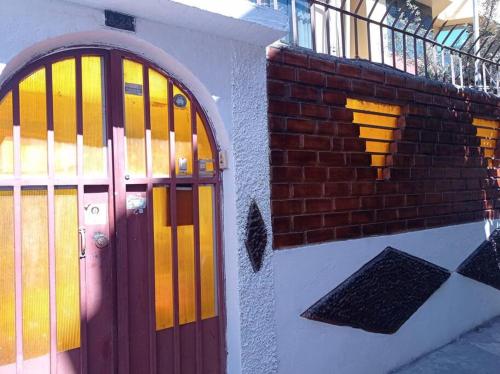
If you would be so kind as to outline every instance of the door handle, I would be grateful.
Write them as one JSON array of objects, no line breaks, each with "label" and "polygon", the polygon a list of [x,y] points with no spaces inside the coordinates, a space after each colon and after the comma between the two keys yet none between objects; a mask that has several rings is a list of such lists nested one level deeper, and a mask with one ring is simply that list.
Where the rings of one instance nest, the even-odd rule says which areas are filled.
[{"label": "door handle", "polygon": [[80,259],[82,259],[86,257],[86,228],[84,227],[80,227],[78,231],[79,232],[80,246]]}]

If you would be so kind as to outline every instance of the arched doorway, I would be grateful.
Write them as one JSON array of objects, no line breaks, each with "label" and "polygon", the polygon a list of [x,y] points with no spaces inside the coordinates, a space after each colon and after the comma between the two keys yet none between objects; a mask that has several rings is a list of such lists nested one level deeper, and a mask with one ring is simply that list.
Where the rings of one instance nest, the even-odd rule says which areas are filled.
[{"label": "arched doorway", "polygon": [[97,49],[73,49],[47,56],[28,65],[15,75],[0,91],[0,202],[4,208],[0,218],[0,373],[22,372],[51,373],[221,373],[224,366],[223,304],[219,206],[220,178],[216,145],[201,108],[187,89],[152,64],[124,51]]}]

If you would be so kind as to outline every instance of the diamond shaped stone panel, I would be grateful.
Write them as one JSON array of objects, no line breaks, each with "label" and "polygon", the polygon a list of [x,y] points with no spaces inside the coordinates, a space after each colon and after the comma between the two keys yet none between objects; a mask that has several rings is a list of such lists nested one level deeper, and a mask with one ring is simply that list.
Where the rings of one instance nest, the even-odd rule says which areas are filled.
[{"label": "diamond shaped stone panel", "polygon": [[458,273],[462,275],[500,290],[500,230],[495,230],[491,235],[488,240],[486,240],[461,264],[457,270]]},{"label": "diamond shaped stone panel", "polygon": [[258,272],[261,268],[265,250],[267,243],[267,230],[258,206],[255,201],[252,201],[247,218],[247,233],[245,243],[248,255],[253,268],[254,272]]},{"label": "diamond shaped stone panel", "polygon": [[426,301],[450,276],[450,272],[436,265],[388,246],[385,250],[366,264],[345,281],[319,300],[302,314],[304,318],[341,326],[349,326],[376,333],[391,334],[396,332]]}]

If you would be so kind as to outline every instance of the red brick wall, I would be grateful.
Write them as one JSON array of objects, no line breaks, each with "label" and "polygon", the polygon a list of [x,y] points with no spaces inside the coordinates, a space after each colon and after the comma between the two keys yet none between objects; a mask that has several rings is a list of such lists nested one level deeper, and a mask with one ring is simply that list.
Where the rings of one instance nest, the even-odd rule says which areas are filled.
[{"label": "red brick wall", "polygon": [[[472,120],[473,116],[494,119],[500,117],[500,99],[470,90],[460,91],[453,87],[399,73],[390,69],[370,64],[324,57],[297,50],[271,48],[268,54],[268,82],[271,159],[272,216],[275,248],[281,248],[319,242],[393,233],[480,220],[493,217],[500,204],[498,200],[496,170],[487,169]],[[385,180],[377,180],[377,169],[370,166],[371,158],[365,151],[365,141],[359,138],[359,127],[352,123],[353,113],[345,107],[346,96],[401,105],[403,110],[384,172]]]}]

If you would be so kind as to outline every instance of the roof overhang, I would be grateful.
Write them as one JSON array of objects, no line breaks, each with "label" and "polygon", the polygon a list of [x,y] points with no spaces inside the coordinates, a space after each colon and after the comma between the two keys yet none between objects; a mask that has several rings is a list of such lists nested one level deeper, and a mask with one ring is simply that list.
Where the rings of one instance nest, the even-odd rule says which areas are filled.
[{"label": "roof overhang", "polygon": [[112,0],[64,0],[97,9],[107,9],[162,23],[186,28],[226,38],[264,46],[271,44],[285,35],[288,28],[287,16],[283,13],[268,7],[258,6],[245,0]]}]

